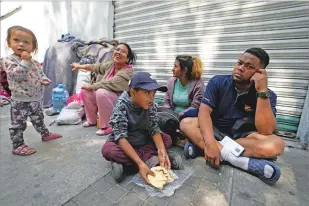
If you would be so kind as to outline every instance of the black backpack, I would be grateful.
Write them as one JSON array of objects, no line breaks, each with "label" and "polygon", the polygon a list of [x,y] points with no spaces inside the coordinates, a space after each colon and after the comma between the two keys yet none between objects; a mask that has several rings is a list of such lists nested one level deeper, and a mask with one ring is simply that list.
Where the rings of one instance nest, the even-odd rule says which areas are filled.
[{"label": "black backpack", "polygon": [[175,112],[171,109],[163,107],[164,106],[160,106],[157,108],[158,120],[158,124],[162,132],[167,134],[171,136],[173,144],[174,146],[176,142],[177,141],[177,137],[179,133],[179,126],[180,118],[179,114]]}]

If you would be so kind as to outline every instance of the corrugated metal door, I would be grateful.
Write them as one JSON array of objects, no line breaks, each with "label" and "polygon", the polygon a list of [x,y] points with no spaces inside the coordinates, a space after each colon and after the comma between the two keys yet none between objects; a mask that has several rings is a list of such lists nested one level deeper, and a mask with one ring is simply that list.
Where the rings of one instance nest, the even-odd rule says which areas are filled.
[{"label": "corrugated metal door", "polygon": [[115,25],[114,38],[129,43],[138,55],[136,70],[145,70],[153,74],[161,83],[165,83],[168,78],[172,76],[171,71],[175,57],[179,54],[188,54],[201,56],[204,64],[204,73],[203,78],[206,84],[212,76],[219,74],[231,74],[234,65],[242,52],[251,47],[262,47],[269,53],[271,60],[267,70],[269,78],[269,87],[278,94],[278,117],[280,129],[295,132],[302,110],[309,80],[308,46],[309,24],[309,3],[304,1],[256,1],[252,2],[244,1],[232,1],[220,2],[199,0],[201,1],[169,1],[141,2],[115,1]]}]

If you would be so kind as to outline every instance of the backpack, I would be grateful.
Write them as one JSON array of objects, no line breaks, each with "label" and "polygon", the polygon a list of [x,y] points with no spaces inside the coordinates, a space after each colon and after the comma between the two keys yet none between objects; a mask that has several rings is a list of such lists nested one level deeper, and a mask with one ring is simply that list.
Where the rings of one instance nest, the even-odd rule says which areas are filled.
[{"label": "backpack", "polygon": [[159,127],[163,133],[165,133],[171,136],[173,144],[174,145],[175,145],[179,131],[179,126],[180,118],[179,114],[175,112],[171,109],[163,107],[164,106],[159,106],[157,109],[158,119],[158,123]]}]

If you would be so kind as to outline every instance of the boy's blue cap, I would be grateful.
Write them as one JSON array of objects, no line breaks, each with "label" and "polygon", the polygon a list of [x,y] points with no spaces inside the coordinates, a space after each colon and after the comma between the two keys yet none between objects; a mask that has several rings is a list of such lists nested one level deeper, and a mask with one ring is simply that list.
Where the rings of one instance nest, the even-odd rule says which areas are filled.
[{"label": "boy's blue cap", "polygon": [[149,91],[153,90],[157,90],[162,92],[166,92],[167,91],[167,87],[165,86],[160,86],[155,79],[153,79],[150,73],[146,72],[136,72],[132,77],[130,81],[129,82],[129,89],[133,88],[134,89],[143,89]]}]

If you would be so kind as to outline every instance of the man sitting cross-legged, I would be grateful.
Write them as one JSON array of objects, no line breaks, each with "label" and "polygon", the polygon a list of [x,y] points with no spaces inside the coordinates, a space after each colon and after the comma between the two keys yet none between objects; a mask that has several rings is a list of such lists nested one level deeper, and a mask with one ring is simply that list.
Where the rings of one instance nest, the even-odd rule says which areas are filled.
[{"label": "man sitting cross-legged", "polygon": [[[232,75],[219,75],[215,76],[209,81],[204,94],[197,118],[185,118],[180,123],[180,130],[191,140],[185,144],[185,155],[188,159],[196,156],[198,152],[202,150],[206,160],[213,166],[218,167],[221,159],[258,177],[266,183],[272,185],[280,178],[280,168],[275,164],[264,159],[273,159],[282,154],[284,147],[284,141],[279,137],[272,134],[276,128],[277,124],[275,116],[276,112],[276,94],[267,87],[267,75],[265,69],[269,62],[269,56],[262,48],[252,48],[245,51],[240,57],[234,68]],[[245,149],[240,156],[235,155],[230,148],[231,144],[223,144],[222,138],[227,136],[234,140]]]}]

